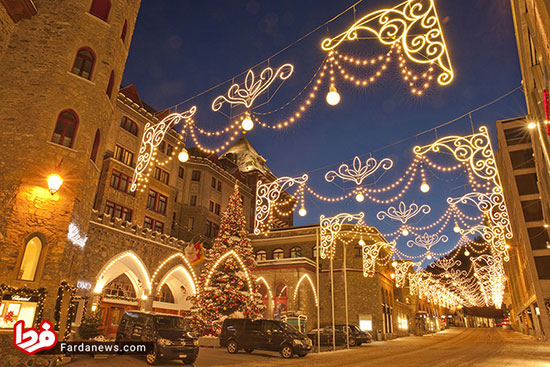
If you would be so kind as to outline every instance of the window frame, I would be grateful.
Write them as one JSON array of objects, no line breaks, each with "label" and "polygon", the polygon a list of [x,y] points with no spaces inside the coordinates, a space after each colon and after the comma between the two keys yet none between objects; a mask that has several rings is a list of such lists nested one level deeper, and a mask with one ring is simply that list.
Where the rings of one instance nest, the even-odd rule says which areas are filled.
[{"label": "window frame", "polygon": [[[272,251],[272,259],[277,260],[283,259],[285,258],[285,254],[284,249],[280,248],[277,248]],[[276,257],[276,254],[282,254],[282,257]]]},{"label": "window frame", "polygon": [[[45,258],[46,252],[47,241],[45,235],[39,232],[35,232],[28,235],[23,242],[19,252],[18,260],[17,265],[15,268],[15,277],[18,281],[31,282],[35,282],[40,280],[40,276],[42,272],[43,264]],[[18,274],[21,272],[21,267],[23,264],[24,257],[28,244],[32,239],[37,238],[40,242],[41,246],[32,280],[24,279]]]},{"label": "window frame", "polygon": [[[97,57],[94,51],[90,47],[86,46],[78,49],[75,55],[70,71],[72,74],[87,80],[92,81],[97,61]],[[80,56],[83,60],[77,74],[75,71],[77,60],[83,51],[86,51],[90,53],[91,59],[83,56]],[[87,76],[84,76],[83,73],[86,60],[91,62],[91,66]]]},{"label": "window frame", "polygon": [[92,162],[97,163],[97,156],[99,152],[100,139],[101,139],[100,133],[100,129],[98,128],[95,135],[90,156],[90,160],[92,160]]},{"label": "window frame", "polygon": [[[120,127],[131,134],[137,137],[139,133],[139,130],[136,122],[130,118],[124,115],[121,118]],[[131,130],[133,130],[133,128],[135,128],[135,132]]]},{"label": "window frame", "polygon": [[[77,133],[79,125],[79,118],[75,111],[71,109],[65,109],[58,114],[50,142],[59,145],[72,149],[74,148]],[[71,138],[71,144],[68,146],[63,143],[65,139],[68,125],[74,125],[74,129],[73,134]],[[63,126],[63,130],[60,136],[59,141],[54,141],[54,139],[58,125],[61,121],[64,125]],[[63,113],[69,113],[75,118],[75,122],[62,117]]]},{"label": "window frame", "polygon": [[[168,196],[162,194],[154,190],[150,189],[149,190],[149,191],[146,203],[146,209],[147,209],[160,214],[165,215],[166,213],[168,201]],[[150,203],[151,195],[153,192],[154,196],[153,206],[151,207]],[[164,206],[162,211],[160,210],[161,202],[162,202]]]},{"label": "window frame", "polygon": [[[109,19],[111,14],[112,6],[112,2],[109,0],[92,0],[88,13],[103,21],[107,23],[109,23]],[[97,13],[93,12],[92,11],[95,4],[96,6],[99,2],[99,5],[103,5],[108,2],[108,7],[106,11],[106,18],[105,18]]]},{"label": "window frame", "polygon": [[201,180],[201,171],[199,170],[192,170],[191,181],[196,182],[200,182]]}]

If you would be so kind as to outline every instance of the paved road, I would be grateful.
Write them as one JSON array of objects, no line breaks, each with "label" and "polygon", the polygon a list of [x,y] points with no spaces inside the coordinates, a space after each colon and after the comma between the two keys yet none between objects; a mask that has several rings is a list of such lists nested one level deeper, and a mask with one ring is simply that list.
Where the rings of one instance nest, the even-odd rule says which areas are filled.
[{"label": "paved road", "polygon": [[[201,348],[195,367],[228,366],[260,367],[267,366],[300,366],[309,367],[350,366],[397,367],[401,366],[414,367],[464,367],[468,366],[493,367],[550,367],[550,343],[542,343],[515,332],[498,329],[467,329],[455,328],[433,335],[418,337],[406,337],[384,342],[377,342],[352,349],[320,354],[313,353],[303,358],[294,357],[290,360],[284,360],[276,353],[256,351],[251,354],[242,352],[235,355],[228,354],[224,349]],[[94,360],[83,356],[66,366],[70,367],[97,367],[101,366],[134,367],[147,366],[143,357],[117,356],[102,360]],[[178,360],[161,364],[161,366],[183,366]]]}]

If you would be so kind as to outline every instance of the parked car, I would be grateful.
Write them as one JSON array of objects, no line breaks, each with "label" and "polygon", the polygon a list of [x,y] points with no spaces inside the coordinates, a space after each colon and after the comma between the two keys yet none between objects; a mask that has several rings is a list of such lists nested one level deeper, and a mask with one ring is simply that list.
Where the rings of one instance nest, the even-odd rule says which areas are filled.
[{"label": "parked car", "polygon": [[192,333],[187,321],[182,317],[151,312],[135,311],[125,311],[119,324],[116,336],[116,342],[133,341],[139,341],[154,342],[154,349],[146,354],[146,360],[148,364],[153,365],[157,363],[161,359],[173,360],[176,359],[181,359],[184,364],[193,364],[197,358],[199,350],[198,340]]},{"label": "parked car", "polygon": [[[350,346],[358,346],[364,343],[372,342],[372,337],[369,333],[362,331],[355,325],[349,325],[349,342]],[[332,326],[328,326],[319,330],[321,331],[318,334],[318,329],[314,329],[307,333],[308,337],[312,339],[316,345],[318,336],[320,333],[320,345],[332,345],[333,340],[333,335]],[[346,333],[345,324],[337,324],[335,327],[335,345],[342,345],[346,344]]]},{"label": "parked car", "polygon": [[220,336],[220,345],[227,348],[228,353],[237,353],[240,349],[244,349],[247,353],[251,353],[255,349],[275,351],[279,351],[283,358],[290,358],[295,354],[303,358],[312,348],[312,342],[308,337],[300,332],[294,327],[282,321],[262,319],[257,320],[232,318],[224,320]]}]

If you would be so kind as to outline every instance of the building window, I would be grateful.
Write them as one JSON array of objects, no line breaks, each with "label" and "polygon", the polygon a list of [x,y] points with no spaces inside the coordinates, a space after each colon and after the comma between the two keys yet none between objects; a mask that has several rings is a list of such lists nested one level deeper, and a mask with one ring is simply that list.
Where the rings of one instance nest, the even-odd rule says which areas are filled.
[{"label": "building window", "polygon": [[168,144],[167,143],[166,154],[167,155],[169,156],[173,154],[174,149],[172,145]]},{"label": "building window", "polygon": [[179,168],[178,166],[178,177],[182,179],[184,178],[184,168],[180,166]]},{"label": "building window", "polygon": [[114,71],[111,71],[110,77],[108,83],[108,85],[106,91],[107,96],[111,99],[112,95],[114,84],[114,77],[115,79]]},{"label": "building window", "polygon": [[106,201],[105,212],[107,214],[111,216],[111,218],[120,218],[126,221],[131,222],[132,218],[132,210],[110,201]]},{"label": "building window", "polygon": [[173,212],[171,225],[171,229],[174,230],[176,226],[177,222],[176,221],[176,214],[177,216],[176,212]]},{"label": "building window", "polygon": [[34,236],[29,240],[27,241],[18,274],[17,279],[29,281],[34,281],[35,279],[39,261],[43,245],[42,246],[42,242],[38,236]]},{"label": "building window", "polygon": [[74,74],[89,80],[91,80],[92,73],[95,62],[95,56],[92,50],[88,48],[81,48],[77,53],[71,71]]},{"label": "building window", "polygon": [[220,208],[221,210],[220,204],[215,203],[217,204],[215,204],[214,212],[216,215],[220,215]]},{"label": "building window", "polygon": [[197,206],[197,197],[196,195],[192,195],[190,198],[190,206]]},{"label": "building window", "polygon": [[256,257],[255,255],[256,261],[263,261],[267,260],[267,252],[264,250],[260,250],[256,252]]},{"label": "building window", "polygon": [[301,247],[293,247],[290,251],[290,257],[293,258],[297,258],[302,257],[302,251]]},{"label": "building window", "polygon": [[272,255],[273,255],[273,259],[283,259],[284,257],[284,250],[279,248],[280,249],[277,249],[273,250]]},{"label": "building window", "polygon": [[528,168],[534,168],[535,166],[533,151],[532,149],[524,149],[526,150],[510,151],[510,158],[512,163],[512,167],[514,170]]},{"label": "building window", "polygon": [[521,204],[524,216],[526,222],[538,221],[542,221],[544,219],[540,200],[529,200],[527,201],[521,201]]},{"label": "building window", "polygon": [[550,256],[535,256],[534,258],[538,276],[541,279],[550,279]]},{"label": "building window", "polygon": [[354,248],[354,256],[357,257],[362,257],[362,253],[363,249],[362,246],[358,245],[355,245]]},{"label": "building window", "polygon": [[90,159],[94,162],[96,162],[98,152],[99,148],[100,140],[100,130],[98,129],[97,128],[91,152]]},{"label": "building window", "polygon": [[164,227],[164,223],[149,217],[145,216],[144,221],[144,227],[158,232],[163,233]]},{"label": "building window", "polygon": [[215,202],[211,201],[209,203],[209,210],[210,212],[214,212],[214,203]]},{"label": "building window", "polygon": [[75,137],[78,125],[78,117],[73,111],[69,110],[65,110],[60,113],[58,117],[57,121],[51,141],[54,143],[65,146],[71,148],[73,147]]},{"label": "building window", "polygon": [[530,174],[520,175],[515,176],[517,186],[519,195],[526,195],[539,193],[537,181],[537,175],[534,173]]},{"label": "building window", "polygon": [[212,188],[216,188],[216,178],[212,177],[211,186]]},{"label": "building window", "polygon": [[131,191],[130,190],[131,177],[127,175],[116,170],[113,170],[111,176],[110,186],[115,189],[122,192],[127,193],[135,197],[135,193]]},{"label": "building window", "polygon": [[161,214],[165,214],[166,210],[167,201],[168,201],[167,197],[153,190],[149,190],[149,192],[147,202],[147,209],[157,212]]},{"label": "building window", "polygon": [[192,173],[192,181],[200,182],[201,178],[201,171],[195,170],[193,170]]},{"label": "building window", "polygon": [[138,134],[138,131],[137,124],[132,120],[125,116],[123,116],[121,120],[120,127],[121,127],[135,136],[139,135]]},{"label": "building window", "polygon": [[111,7],[111,1],[109,0],[93,0],[92,3],[89,13],[101,19],[107,23],[108,19]]},{"label": "building window", "polygon": [[169,173],[157,167],[155,167],[154,174],[154,178],[163,183],[168,185],[169,181]]},{"label": "building window", "polygon": [[155,298],[155,301],[160,302],[171,303],[175,303],[174,297],[170,289],[167,284],[163,284],[160,291]]},{"label": "building window", "polygon": [[121,39],[123,43],[125,43],[127,34],[127,20],[125,20],[124,23],[121,34]]},{"label": "building window", "polygon": [[134,154],[128,150],[118,145],[115,146],[114,157],[115,159],[129,166],[133,167],[133,162]]},{"label": "building window", "polygon": [[217,185],[217,191],[218,191],[222,192],[221,191],[222,186],[221,181],[218,180]]},{"label": "building window", "polygon": [[516,128],[508,129],[504,130],[505,138],[508,146],[509,145],[514,145],[530,143],[530,138],[528,130],[523,127],[518,127]]},{"label": "building window", "polygon": [[136,293],[133,285],[130,280],[126,274],[122,274],[116,278],[107,285],[104,289],[104,294],[108,296],[112,296],[130,298],[136,298]]},{"label": "building window", "polygon": [[542,227],[533,227],[527,229],[532,249],[535,250],[544,250],[550,248],[547,246],[550,246],[548,232],[546,228]]}]

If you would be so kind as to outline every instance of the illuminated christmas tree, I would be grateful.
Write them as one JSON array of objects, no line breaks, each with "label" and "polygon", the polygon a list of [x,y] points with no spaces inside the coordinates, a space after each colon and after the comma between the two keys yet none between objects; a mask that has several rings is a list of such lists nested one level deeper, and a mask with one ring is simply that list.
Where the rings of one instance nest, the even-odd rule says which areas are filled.
[{"label": "illuminated christmas tree", "polygon": [[260,294],[256,292],[256,285],[250,272],[254,269],[256,264],[253,254],[253,249],[249,238],[242,206],[242,201],[237,184],[234,191],[229,200],[228,205],[222,217],[218,234],[211,249],[207,249],[200,279],[201,288],[199,294],[189,297],[194,304],[192,311],[194,328],[204,335],[218,335],[224,319],[228,317],[240,317],[255,318],[260,316],[263,312],[265,307]]}]

